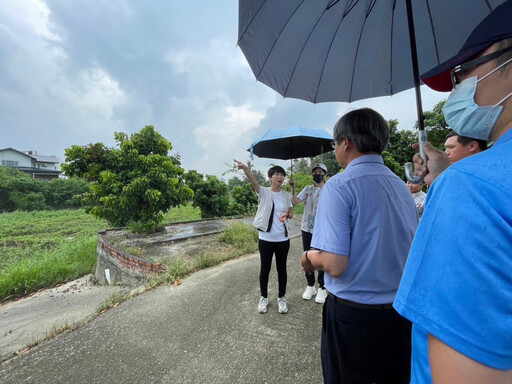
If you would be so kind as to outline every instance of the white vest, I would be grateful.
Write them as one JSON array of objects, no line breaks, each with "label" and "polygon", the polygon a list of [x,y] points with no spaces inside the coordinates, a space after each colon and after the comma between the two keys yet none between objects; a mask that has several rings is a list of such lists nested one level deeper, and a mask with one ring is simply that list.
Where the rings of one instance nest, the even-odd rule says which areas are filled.
[{"label": "white vest", "polygon": [[[271,215],[273,204],[272,192],[270,188],[260,186],[259,201],[258,208],[255,217],[253,221],[253,225],[259,230],[264,232],[268,232],[269,223],[271,219]],[[287,192],[283,190],[284,207],[288,208],[291,204],[291,195]],[[289,234],[288,218],[284,223],[287,233]]]}]

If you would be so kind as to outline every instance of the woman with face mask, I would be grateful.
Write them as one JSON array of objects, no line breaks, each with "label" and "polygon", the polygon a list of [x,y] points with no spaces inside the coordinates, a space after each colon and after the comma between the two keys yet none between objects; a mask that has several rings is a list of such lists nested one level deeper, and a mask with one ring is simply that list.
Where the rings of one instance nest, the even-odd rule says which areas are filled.
[{"label": "woman with face mask", "polygon": [[[290,181],[292,188],[292,201],[294,205],[304,202],[304,212],[301,227],[303,246],[304,251],[309,250],[311,243],[317,206],[321,188],[323,187],[327,173],[327,169],[325,165],[320,163],[316,165],[312,168],[312,173],[314,184],[307,186],[298,195],[295,195],[295,187],[293,177]],[[327,292],[324,287],[324,272],[319,270],[318,273],[318,281],[319,287],[317,292],[315,288],[315,277],[314,273],[310,274],[306,273],[307,286],[302,296],[304,300],[309,300],[316,294],[315,302],[323,304],[326,300]]]}]

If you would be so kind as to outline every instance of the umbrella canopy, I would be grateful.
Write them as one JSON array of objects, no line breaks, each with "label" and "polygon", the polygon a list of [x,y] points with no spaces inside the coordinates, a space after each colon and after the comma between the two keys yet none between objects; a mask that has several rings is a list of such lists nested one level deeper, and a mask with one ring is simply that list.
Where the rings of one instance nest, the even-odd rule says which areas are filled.
[{"label": "umbrella canopy", "polygon": [[[245,56],[256,78],[285,97],[301,99],[315,103],[341,101],[350,102],[374,97],[394,94],[415,87],[414,62],[418,65],[419,73],[423,73],[452,56],[458,51],[475,26],[504,0],[279,0],[239,0],[239,31],[238,44]],[[411,47],[410,34],[415,35],[415,47]],[[408,17],[407,3],[409,3],[412,19]],[[410,49],[416,49],[416,54]]]},{"label": "umbrella canopy", "polygon": [[285,129],[272,129],[266,132],[266,134],[258,140],[254,142],[248,150],[259,157],[285,160],[316,156],[333,150],[331,144],[333,137],[325,131],[318,129],[311,129],[300,127],[293,127]]},{"label": "umbrella canopy", "polygon": [[[415,87],[419,132],[419,148],[422,158],[426,160],[422,145],[428,140],[424,128],[419,75],[453,56],[460,48],[475,26],[505,0],[285,0],[239,0],[239,32],[238,43],[257,79],[286,97],[297,98],[315,103],[341,101],[350,102],[379,96],[392,95],[410,88]],[[422,177],[414,177],[410,162],[405,172],[409,180],[416,183],[422,181]]]}]

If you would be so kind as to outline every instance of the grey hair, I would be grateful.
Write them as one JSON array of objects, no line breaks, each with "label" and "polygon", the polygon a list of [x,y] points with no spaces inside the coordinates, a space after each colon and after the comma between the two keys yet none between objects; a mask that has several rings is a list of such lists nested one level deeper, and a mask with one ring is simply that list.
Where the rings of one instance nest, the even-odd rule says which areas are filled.
[{"label": "grey hair", "polygon": [[389,128],[384,118],[377,112],[369,108],[363,108],[349,112],[340,118],[334,127],[333,134],[334,139],[337,143],[341,142],[344,138],[349,138],[356,145],[357,149],[360,153],[368,153],[372,152],[381,154],[386,147],[389,141]]}]

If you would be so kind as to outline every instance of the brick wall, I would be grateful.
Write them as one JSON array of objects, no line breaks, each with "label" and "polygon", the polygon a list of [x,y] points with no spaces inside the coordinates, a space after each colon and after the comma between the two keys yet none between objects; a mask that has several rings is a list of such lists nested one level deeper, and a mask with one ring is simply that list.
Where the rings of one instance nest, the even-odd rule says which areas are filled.
[{"label": "brick wall", "polygon": [[98,232],[97,261],[96,277],[99,283],[105,285],[118,282],[122,282],[128,285],[133,285],[144,282],[150,274],[154,273],[159,274],[165,272],[167,267],[161,263],[154,262],[131,255],[117,248],[106,240],[103,235],[105,232]]}]

